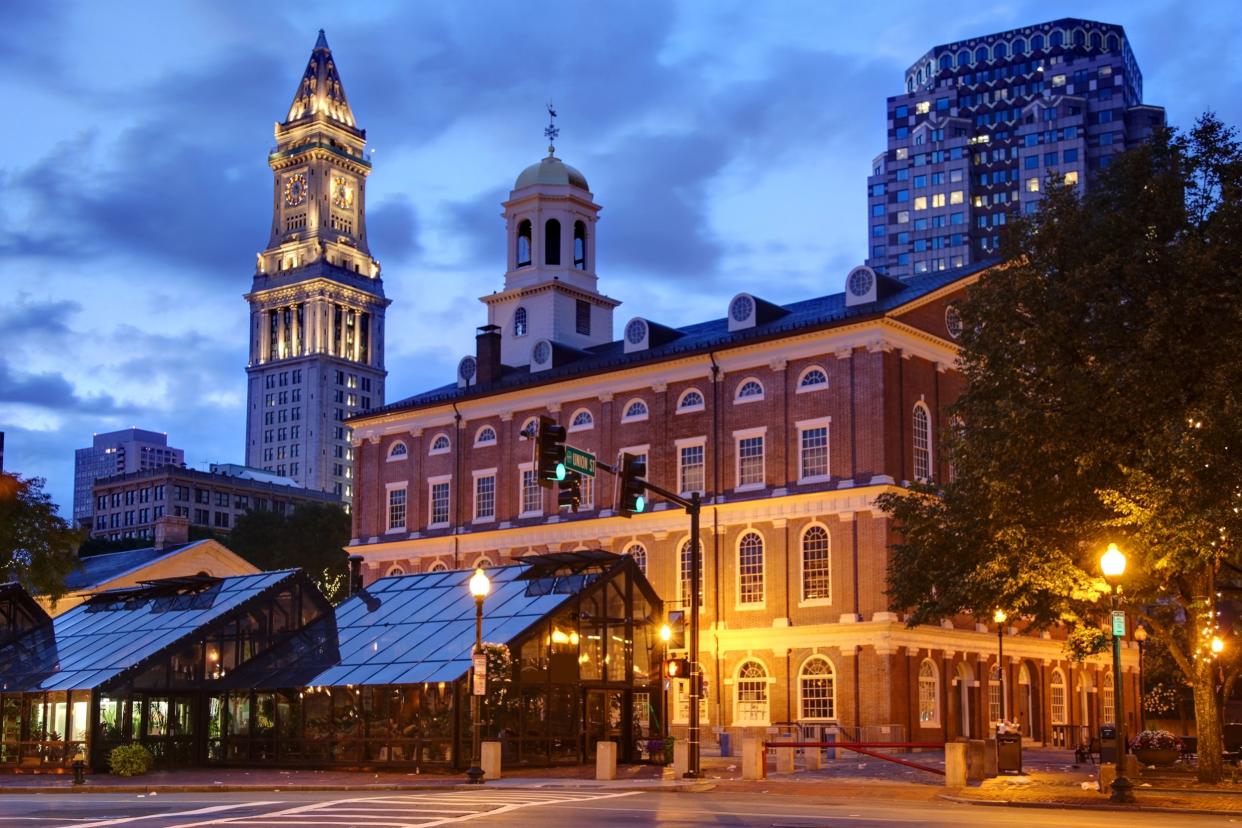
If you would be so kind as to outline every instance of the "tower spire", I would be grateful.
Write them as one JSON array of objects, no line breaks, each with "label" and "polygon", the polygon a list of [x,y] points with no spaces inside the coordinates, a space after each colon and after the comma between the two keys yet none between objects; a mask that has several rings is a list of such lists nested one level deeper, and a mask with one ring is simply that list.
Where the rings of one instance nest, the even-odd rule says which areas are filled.
[{"label": "tower spire", "polygon": [[355,120],[346,97],[324,30],[320,29],[303,77],[296,91],[285,123],[320,115],[351,128],[355,128]]}]

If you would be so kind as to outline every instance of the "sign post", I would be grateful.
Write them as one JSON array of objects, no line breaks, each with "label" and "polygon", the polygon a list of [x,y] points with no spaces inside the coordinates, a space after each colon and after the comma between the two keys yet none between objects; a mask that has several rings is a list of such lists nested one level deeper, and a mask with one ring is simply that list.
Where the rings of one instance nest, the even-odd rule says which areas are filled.
[{"label": "sign post", "polygon": [[1113,610],[1111,613],[1111,619],[1112,635],[1117,638],[1123,638],[1126,633],[1126,621],[1125,612],[1120,610]]}]

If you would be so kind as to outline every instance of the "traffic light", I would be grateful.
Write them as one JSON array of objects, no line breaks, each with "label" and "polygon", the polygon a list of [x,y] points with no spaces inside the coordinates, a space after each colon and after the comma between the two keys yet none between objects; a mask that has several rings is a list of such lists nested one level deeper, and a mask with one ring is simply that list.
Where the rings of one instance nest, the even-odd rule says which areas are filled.
[{"label": "traffic light", "polygon": [[646,503],[645,495],[646,487],[642,478],[645,474],[645,459],[633,454],[623,453],[620,464],[621,471],[618,488],[617,514],[627,517],[645,511]]},{"label": "traffic light", "polygon": [[691,667],[688,659],[680,658],[665,660],[665,677],[672,679],[680,679],[689,678],[691,673]]},{"label": "traffic light", "polygon": [[558,481],[558,509],[568,508],[574,513],[578,512],[581,499],[581,475],[575,471],[567,471],[563,480]]},{"label": "traffic light", "polygon": [[539,485],[545,488],[551,488],[553,484],[565,479],[567,471],[564,463],[566,430],[550,417],[540,416],[535,445],[536,478]]}]

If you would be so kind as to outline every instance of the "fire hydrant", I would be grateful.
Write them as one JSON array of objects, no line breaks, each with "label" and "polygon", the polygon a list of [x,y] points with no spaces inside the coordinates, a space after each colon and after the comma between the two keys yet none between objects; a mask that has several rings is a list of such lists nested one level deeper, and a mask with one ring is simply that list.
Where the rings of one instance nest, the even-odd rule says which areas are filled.
[{"label": "fire hydrant", "polygon": [[86,783],[84,774],[85,770],[85,756],[83,751],[79,750],[75,756],[73,762],[73,771],[74,775],[73,782],[74,785],[81,785]]}]

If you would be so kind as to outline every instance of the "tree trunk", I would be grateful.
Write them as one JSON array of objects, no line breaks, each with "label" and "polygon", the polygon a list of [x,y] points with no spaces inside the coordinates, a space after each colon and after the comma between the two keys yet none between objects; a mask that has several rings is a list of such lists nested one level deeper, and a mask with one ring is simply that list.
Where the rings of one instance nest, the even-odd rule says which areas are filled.
[{"label": "tree trunk", "polygon": [[1198,770],[1198,781],[1206,783],[1219,783],[1223,777],[1223,743],[1220,713],[1215,684],[1216,663],[1212,658],[1201,657],[1196,661],[1193,688],[1197,734]]}]

